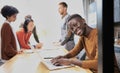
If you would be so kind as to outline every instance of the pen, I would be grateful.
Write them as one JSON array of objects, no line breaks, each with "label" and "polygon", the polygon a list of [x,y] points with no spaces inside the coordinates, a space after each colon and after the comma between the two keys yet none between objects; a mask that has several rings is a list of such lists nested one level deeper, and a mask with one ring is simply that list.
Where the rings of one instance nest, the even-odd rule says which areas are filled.
[{"label": "pen", "polygon": [[53,59],[55,57],[44,57],[44,59]]}]

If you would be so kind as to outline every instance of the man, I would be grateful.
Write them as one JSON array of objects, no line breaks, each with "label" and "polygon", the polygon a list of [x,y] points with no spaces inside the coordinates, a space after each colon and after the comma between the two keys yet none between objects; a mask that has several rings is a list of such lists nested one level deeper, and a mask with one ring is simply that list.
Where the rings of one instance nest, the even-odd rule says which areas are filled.
[{"label": "man", "polygon": [[[68,65],[72,64],[77,65],[84,68],[89,68],[91,71],[96,72],[97,72],[98,66],[98,40],[97,36],[98,37],[97,31],[94,27],[94,29],[88,26],[85,21],[81,16],[77,14],[73,14],[68,20],[67,24],[70,28],[73,33],[79,36],[80,36],[80,38],[78,43],[70,52],[63,56],[59,56],[51,60],[51,62],[55,65]],[[74,59],[68,59],[74,57],[83,49],[85,49],[86,55],[87,56],[86,60],[82,60],[82,61]]]},{"label": "man", "polygon": [[69,17],[70,16],[67,12],[67,7],[68,7],[66,3],[64,2],[60,2],[59,5],[59,12],[61,16],[61,37],[58,43],[58,45],[62,45],[63,47],[63,44],[68,51],[72,49],[74,46],[75,45],[74,40],[74,34],[71,32],[66,24],[67,20]]}]

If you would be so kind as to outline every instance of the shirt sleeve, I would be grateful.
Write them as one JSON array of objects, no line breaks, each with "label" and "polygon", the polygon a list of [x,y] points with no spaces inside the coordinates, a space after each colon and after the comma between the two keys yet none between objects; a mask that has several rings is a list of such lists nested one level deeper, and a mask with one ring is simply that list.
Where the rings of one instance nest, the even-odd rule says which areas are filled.
[{"label": "shirt sleeve", "polygon": [[84,48],[83,41],[83,37],[80,37],[80,38],[77,44],[69,53],[65,55],[65,57],[70,58],[74,57]]},{"label": "shirt sleeve", "polygon": [[24,38],[25,34],[26,33],[18,31],[17,33],[17,37],[20,44],[21,48],[30,49],[30,45],[29,47],[28,43],[25,43],[26,40],[29,40]]},{"label": "shirt sleeve", "polygon": [[[70,39],[74,34],[72,33],[70,29],[67,29],[67,33],[64,40],[61,42],[61,45],[65,45]],[[74,38],[73,37],[73,39],[74,39]]]},{"label": "shirt sleeve", "polygon": [[95,51],[95,55],[94,59],[91,59],[89,60],[90,59],[82,61],[82,67],[86,68],[93,69],[97,70],[98,68],[98,41],[97,36],[93,39],[95,39],[95,46],[96,44]]},{"label": "shirt sleeve", "polygon": [[[12,38],[10,37],[14,37],[12,35],[12,29],[11,31],[10,27],[6,26],[4,29],[3,27],[4,31],[2,34],[2,35],[4,39],[4,41],[5,45],[4,43],[5,49],[5,51],[4,51],[6,54],[7,55],[10,57],[12,57],[16,55],[17,54],[17,50],[14,50],[17,48],[13,48],[13,46],[11,44],[11,40]],[[9,32],[8,33],[8,31],[9,31]],[[6,37],[6,35],[7,35],[7,36]],[[9,37],[9,38],[8,39],[8,37]],[[8,49],[9,49],[9,50],[8,51]]]},{"label": "shirt sleeve", "polygon": [[60,40],[61,44],[61,45],[65,45],[71,38],[74,39],[73,35],[74,37],[74,32],[73,34],[67,24],[67,19],[68,21],[69,16],[68,16],[65,21],[64,25],[66,26],[66,30],[67,32],[65,36],[65,39],[64,40]]}]

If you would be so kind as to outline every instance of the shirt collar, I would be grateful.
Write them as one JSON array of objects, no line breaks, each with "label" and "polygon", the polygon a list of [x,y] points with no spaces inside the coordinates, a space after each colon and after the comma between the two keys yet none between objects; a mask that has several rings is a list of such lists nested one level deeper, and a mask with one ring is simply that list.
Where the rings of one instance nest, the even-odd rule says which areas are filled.
[{"label": "shirt collar", "polygon": [[68,13],[62,18],[60,19],[64,19],[67,18],[69,14]]},{"label": "shirt collar", "polygon": [[11,24],[11,21],[10,23],[7,19],[5,22],[9,24]]}]

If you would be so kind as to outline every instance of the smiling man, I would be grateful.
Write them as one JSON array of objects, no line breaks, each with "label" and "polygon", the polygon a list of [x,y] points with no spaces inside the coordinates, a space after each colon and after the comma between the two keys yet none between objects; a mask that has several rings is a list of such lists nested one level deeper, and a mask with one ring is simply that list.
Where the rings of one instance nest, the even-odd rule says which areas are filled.
[{"label": "smiling man", "polygon": [[[59,56],[51,60],[51,62],[55,65],[68,65],[72,64],[85,68],[89,68],[92,72],[96,73],[98,69],[98,36],[97,29],[89,27],[86,23],[84,19],[78,14],[73,14],[68,20],[67,24],[73,33],[79,36],[80,36],[79,42],[78,43],[70,52],[63,56]],[[78,53],[79,55],[79,52],[83,49],[85,49],[86,54],[87,58],[85,60],[79,61],[81,60],[75,60],[77,59],[74,60],[69,58],[75,57]]]}]

